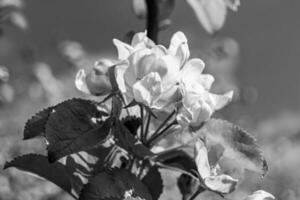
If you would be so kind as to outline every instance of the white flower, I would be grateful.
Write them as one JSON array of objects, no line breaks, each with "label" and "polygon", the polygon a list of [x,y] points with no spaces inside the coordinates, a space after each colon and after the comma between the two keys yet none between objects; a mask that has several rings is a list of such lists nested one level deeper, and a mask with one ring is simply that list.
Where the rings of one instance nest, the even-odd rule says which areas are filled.
[{"label": "white flower", "polygon": [[214,80],[213,76],[206,74],[201,74],[204,68],[204,63],[199,59],[190,59],[184,66],[181,73],[181,88],[183,97],[182,101],[182,105],[177,116],[177,121],[183,128],[188,126],[192,127],[196,127],[200,126],[202,122],[207,121],[212,115],[215,111],[221,109],[231,101],[234,92],[231,91],[223,95],[219,95],[211,93],[209,91]]},{"label": "white flower", "polygon": [[208,33],[213,33],[221,29],[224,25],[227,13],[227,8],[229,8],[234,11],[237,11],[238,7],[240,4],[240,0],[187,0],[187,1],[194,11],[198,19],[204,28]]},{"label": "white flower", "polygon": [[113,62],[109,60],[99,60],[95,65],[93,69],[87,73],[83,69],[79,70],[76,76],[75,83],[77,89],[85,93],[94,95],[98,96],[102,95],[106,95],[110,93],[112,89],[109,78],[108,73],[108,71],[109,67],[113,65]]},{"label": "white flower", "polygon": [[178,92],[177,93],[178,86],[175,84],[177,83],[181,66],[185,63],[189,56],[189,51],[186,38],[182,32],[176,32],[172,38],[168,49],[161,45],[155,45],[146,35],[146,33],[137,33],[133,38],[131,45],[126,44],[117,40],[113,40],[118,50],[118,56],[122,63],[116,68],[116,78],[119,88],[126,98],[128,102],[134,100],[147,106],[154,109],[162,109],[173,104],[176,101]]},{"label": "white flower", "polygon": [[[199,126],[204,121],[208,120],[215,111],[222,108],[231,100],[233,93],[230,92],[224,95],[217,95],[209,92],[214,79],[211,75],[202,74],[204,67],[204,62],[200,59],[195,58],[189,60],[190,53],[185,35],[181,32],[178,32],[173,35],[168,50],[163,46],[154,44],[146,35],[146,33],[139,33],[134,36],[131,45],[126,44],[114,39],[118,50],[121,63],[116,70],[116,78],[119,88],[126,98],[127,102],[135,101],[157,110],[169,108],[175,109],[175,105],[183,96],[182,103],[182,107],[177,117],[178,122],[183,126]],[[179,91],[181,88],[181,94]]]},{"label": "white flower", "polygon": [[199,173],[200,178],[203,185],[205,187],[213,191],[224,194],[230,193],[235,190],[236,186],[237,186],[238,180],[233,178],[229,175],[223,174],[220,172],[219,165],[214,166],[210,166],[208,158],[208,153],[206,148],[203,142],[199,139],[198,139],[195,144],[194,154],[198,173]]}]

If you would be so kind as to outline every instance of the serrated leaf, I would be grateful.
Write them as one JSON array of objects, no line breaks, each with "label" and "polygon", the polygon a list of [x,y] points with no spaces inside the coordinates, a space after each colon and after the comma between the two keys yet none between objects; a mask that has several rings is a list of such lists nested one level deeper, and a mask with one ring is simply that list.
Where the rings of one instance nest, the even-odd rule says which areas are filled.
[{"label": "serrated leaf", "polygon": [[63,159],[58,162],[53,163],[49,163],[48,159],[46,156],[34,154],[30,154],[18,157],[11,161],[6,163],[4,168],[16,167],[17,169],[35,174],[48,180],[52,182],[73,196],[78,197],[80,192],[85,184],[96,174],[104,169],[105,159],[111,149],[105,148],[100,147],[89,151],[84,151],[64,157]]},{"label": "serrated leaf", "polygon": [[48,148],[48,157],[50,162],[53,162],[63,157],[64,156],[84,150],[90,149],[100,144],[105,142],[108,136],[110,129],[111,124],[109,119],[104,122],[98,123],[94,120],[101,116],[101,112],[99,112],[96,105],[89,101],[80,99],[73,99],[64,102],[56,106],[53,110],[46,124],[46,138],[49,143]]},{"label": "serrated leaf", "polygon": [[223,156],[234,160],[240,168],[255,171],[260,173],[264,176],[267,171],[268,167],[265,158],[264,158],[261,150],[258,145],[256,139],[252,135],[241,128],[226,121],[222,120],[214,119],[209,120],[197,134],[204,137],[209,148],[210,148],[217,144],[224,148]]},{"label": "serrated leaf", "polygon": [[259,190],[255,192],[251,195],[250,195],[243,200],[275,200],[275,197],[271,194],[267,192],[262,190]]},{"label": "serrated leaf", "polygon": [[153,200],[158,200],[163,191],[163,183],[162,178],[160,172],[159,172],[157,167],[151,167],[149,171],[146,176],[143,177],[142,181],[147,187],[151,195]]},{"label": "serrated leaf", "polygon": [[148,191],[145,185],[136,177],[128,171],[124,169],[114,169],[111,171],[104,171],[100,173],[87,184],[82,191],[81,196],[80,194],[79,200],[89,200],[114,199],[139,198],[147,200],[152,200],[151,196]]},{"label": "serrated leaf", "polygon": [[50,164],[46,156],[34,154],[27,154],[29,155],[25,155],[17,157],[13,160],[5,164],[4,169],[10,168],[11,167],[15,167],[21,170],[33,173],[46,179],[54,183],[63,189],[68,192],[71,192],[72,188],[72,182],[66,171],[65,166],[62,164],[57,162],[57,163]]},{"label": "serrated leaf", "polygon": [[53,107],[49,107],[37,113],[30,119],[26,122],[24,130],[24,140],[25,140],[40,136],[45,136],[45,127]]},{"label": "serrated leaf", "polygon": [[140,127],[142,122],[141,118],[134,116],[129,116],[125,117],[125,118],[121,120],[122,124],[127,128],[132,135],[136,136],[138,128]]}]

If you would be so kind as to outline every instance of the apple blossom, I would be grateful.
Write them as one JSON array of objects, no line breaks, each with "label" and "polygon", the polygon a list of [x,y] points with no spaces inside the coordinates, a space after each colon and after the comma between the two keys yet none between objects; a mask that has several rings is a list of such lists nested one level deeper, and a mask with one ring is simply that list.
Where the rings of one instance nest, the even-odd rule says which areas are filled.
[{"label": "apple blossom", "polygon": [[78,71],[77,76],[76,74],[75,84],[78,90],[79,90],[85,93],[94,95],[98,96],[102,95],[106,95],[110,93],[112,89],[109,78],[108,73],[108,71],[109,67],[113,65],[113,62],[109,60],[101,60],[97,62],[92,70],[86,74],[85,70],[82,69]]},{"label": "apple blossom", "polygon": [[131,45],[126,44],[117,40],[113,40],[118,50],[118,56],[122,63],[116,68],[116,78],[119,88],[126,98],[129,103],[133,100],[154,109],[162,109],[173,104],[176,101],[178,93],[178,88],[177,84],[179,79],[179,74],[181,66],[185,63],[189,56],[189,51],[186,38],[182,32],[176,32],[172,38],[168,49],[161,45],[155,45],[146,35],[146,33],[137,33],[133,38]]},{"label": "apple blossom", "polygon": [[211,93],[209,91],[214,80],[213,76],[206,74],[201,74],[204,68],[204,62],[199,59],[190,59],[184,66],[182,70],[181,77],[181,89],[183,97],[182,100],[182,105],[177,116],[177,120],[179,124],[183,127],[189,126],[194,128],[200,126],[202,122],[206,121],[212,116],[213,112],[222,108],[232,100],[233,92],[231,91],[223,95],[219,95]]}]

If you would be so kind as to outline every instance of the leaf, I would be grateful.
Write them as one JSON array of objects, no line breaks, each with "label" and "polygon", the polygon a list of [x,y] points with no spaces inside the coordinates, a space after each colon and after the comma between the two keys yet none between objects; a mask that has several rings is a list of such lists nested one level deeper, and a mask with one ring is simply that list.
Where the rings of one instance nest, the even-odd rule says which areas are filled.
[{"label": "leaf", "polygon": [[227,13],[227,6],[224,0],[187,0],[188,4],[190,5],[198,19],[198,20],[202,25],[207,32],[211,34],[212,34],[221,29],[224,25]]},{"label": "leaf", "polygon": [[186,200],[191,199],[192,196],[197,195],[206,190],[204,188],[200,186],[199,182],[197,179],[193,178],[190,176],[185,174],[181,174],[177,181],[177,184],[180,191],[182,195],[182,200]]},{"label": "leaf", "polygon": [[257,144],[256,139],[250,134],[241,128],[226,121],[217,119],[212,119],[205,123],[205,124],[201,130],[199,130],[197,134],[204,137],[209,148],[213,147],[215,145],[219,145],[224,148],[223,157],[227,158],[232,159],[237,163],[238,167],[258,172],[264,176],[266,174],[268,167],[265,158],[264,158],[261,150]]},{"label": "leaf", "polygon": [[189,174],[195,177],[197,177],[197,168],[195,163],[192,157],[190,157],[187,153],[182,150],[178,149],[174,150],[168,151],[166,151],[159,154],[157,156],[154,160],[161,163],[166,167],[170,167],[174,169],[177,169],[182,172],[185,173]]},{"label": "leaf", "polygon": [[262,190],[259,190],[255,192],[251,195],[250,195],[243,200],[275,200],[275,197],[271,194],[267,192]]},{"label": "leaf", "polygon": [[27,154],[29,155],[25,155],[17,157],[13,160],[9,162],[5,163],[4,169],[10,168],[11,167],[15,167],[21,170],[33,173],[46,179],[54,183],[63,189],[68,192],[71,192],[72,188],[72,182],[66,171],[65,166],[62,164],[57,162],[57,163],[50,164],[46,156],[34,154]]},{"label": "leaf", "polygon": [[30,154],[18,157],[11,161],[6,163],[4,167],[5,168],[15,167],[20,170],[26,171],[37,175],[46,179],[52,182],[73,196],[78,197],[80,192],[89,179],[98,173],[98,172],[103,170],[105,162],[104,161],[110,150],[109,148],[104,148],[100,147],[89,151],[84,151],[64,157],[63,159],[58,162],[53,163],[49,163],[48,159],[46,156],[34,154]]},{"label": "leaf", "polygon": [[56,106],[50,116],[47,122],[46,127],[46,138],[49,143],[48,148],[48,157],[50,162],[53,162],[67,155],[78,152],[83,150],[90,149],[100,144],[105,142],[108,136],[110,129],[111,123],[109,119],[104,122],[97,123],[97,118],[101,117],[101,112],[98,111],[97,106],[91,102],[86,100],[77,99],[73,99],[64,102]]},{"label": "leaf", "polygon": [[143,177],[142,181],[147,187],[151,195],[153,200],[158,200],[163,191],[163,183],[162,178],[160,172],[159,172],[157,167],[151,167],[149,171],[146,176]]},{"label": "leaf", "polygon": [[49,107],[37,113],[30,119],[26,122],[24,130],[24,140],[30,139],[39,136],[45,136],[45,127],[51,112],[52,112],[53,108],[54,107]]},{"label": "leaf", "polygon": [[136,136],[138,128],[140,127],[142,122],[141,118],[134,116],[128,116],[126,117],[121,121],[123,125],[127,128],[132,135]]},{"label": "leaf", "polygon": [[115,136],[116,144],[120,147],[127,151],[129,153],[137,158],[142,159],[144,159],[148,157],[153,155],[153,153],[140,141],[134,137],[124,125],[119,121],[117,121],[112,128],[113,134]]},{"label": "leaf", "polygon": [[114,169],[111,171],[104,171],[100,173],[87,184],[82,191],[81,196],[80,194],[79,200],[85,200],[118,199],[122,199],[139,198],[147,200],[152,200],[151,196],[148,191],[145,185],[136,177],[128,171],[124,169]]}]

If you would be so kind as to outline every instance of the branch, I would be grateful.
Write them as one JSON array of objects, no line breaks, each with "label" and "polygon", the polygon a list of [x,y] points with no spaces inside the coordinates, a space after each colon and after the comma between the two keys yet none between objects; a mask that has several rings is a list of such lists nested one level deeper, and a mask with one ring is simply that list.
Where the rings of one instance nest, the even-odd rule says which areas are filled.
[{"label": "branch", "polygon": [[158,15],[159,17],[159,12],[158,1],[156,0],[146,0],[147,8],[147,22],[146,26],[147,32],[147,36],[151,39],[152,39],[156,44],[158,39],[159,25],[159,20]]}]

